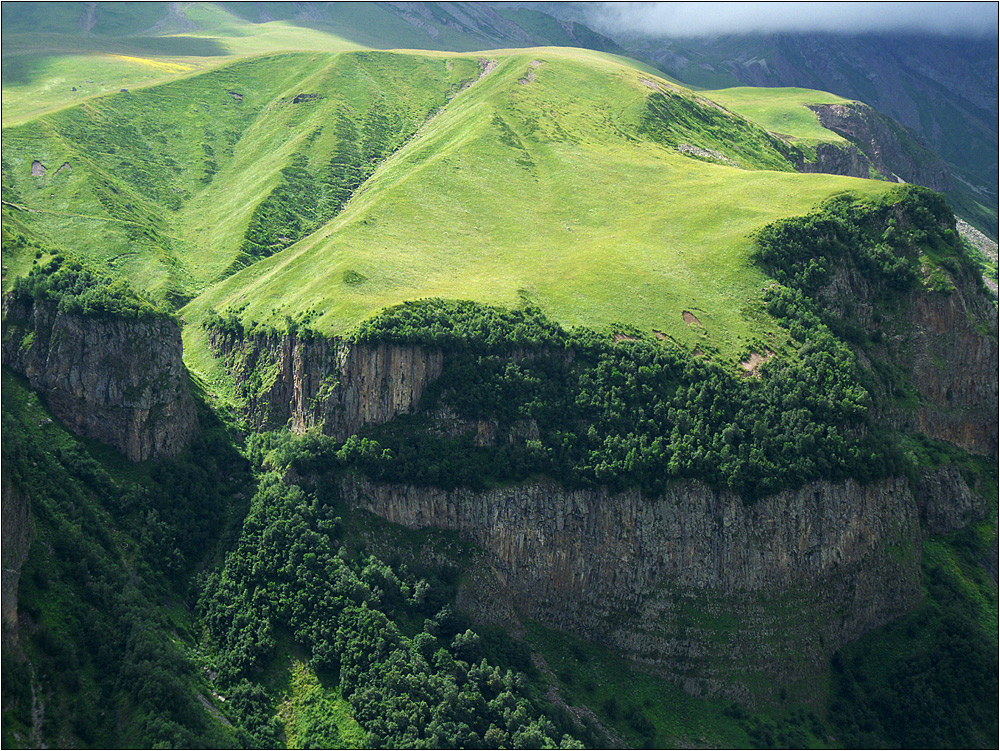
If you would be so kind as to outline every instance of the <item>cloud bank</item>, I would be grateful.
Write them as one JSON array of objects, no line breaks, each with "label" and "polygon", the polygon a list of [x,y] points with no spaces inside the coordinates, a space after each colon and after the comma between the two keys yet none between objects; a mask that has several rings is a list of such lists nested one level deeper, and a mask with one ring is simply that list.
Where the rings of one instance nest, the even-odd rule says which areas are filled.
[{"label": "cloud bank", "polygon": [[998,35],[998,3],[990,2],[753,2],[738,3],[716,2],[602,2],[575,4],[586,16],[586,23],[601,33],[651,37],[696,36],[736,33],[810,32],[875,33],[911,32],[983,38]]}]

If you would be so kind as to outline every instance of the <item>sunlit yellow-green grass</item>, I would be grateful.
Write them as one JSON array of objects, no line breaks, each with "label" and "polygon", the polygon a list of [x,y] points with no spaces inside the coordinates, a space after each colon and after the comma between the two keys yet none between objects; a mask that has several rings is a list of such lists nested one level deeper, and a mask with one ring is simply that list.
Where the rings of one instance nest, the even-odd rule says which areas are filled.
[{"label": "sunlit yellow-green grass", "polygon": [[[383,165],[337,219],[278,255],[255,264],[204,293],[182,311],[188,321],[198,321],[210,310],[243,309],[243,318],[280,327],[285,318],[316,310],[315,327],[327,334],[343,334],[387,305],[425,297],[457,298],[516,307],[526,295],[562,325],[606,328],[620,323],[667,335],[685,346],[732,357],[753,341],[778,332],[759,305],[767,279],[751,261],[751,232],[776,218],[806,213],[830,195],[847,190],[872,195],[887,188],[877,183],[835,176],[744,170],[696,161],[668,148],[624,136],[640,115],[648,90],[643,74],[589,54],[554,50],[536,50],[504,57],[495,71],[457,98],[418,137]],[[191,353],[203,348],[198,327],[187,328]],[[518,137],[514,146],[506,142],[498,118]],[[699,323],[684,323],[682,311],[691,311]],[[198,358],[197,364],[210,369],[209,358]],[[519,84],[534,70],[535,80]]]},{"label": "sunlit yellow-green grass", "polygon": [[778,134],[790,136],[808,143],[830,142],[835,143],[846,143],[845,139],[820,125],[816,114],[805,105],[812,104],[826,104],[849,103],[847,99],[822,91],[793,88],[736,87],[732,88],[700,92],[702,95]]},{"label": "sunlit yellow-green grass", "polygon": [[316,676],[305,663],[293,659],[290,666],[290,674],[286,697],[278,708],[278,716],[283,722],[285,734],[286,747],[291,749],[312,748],[319,746],[348,749],[364,747],[365,737],[364,731],[351,714],[350,704],[341,696],[339,687],[324,688]]},{"label": "sunlit yellow-green grass", "polygon": [[[693,159],[644,131],[648,97],[663,89],[698,103],[698,97],[612,56],[584,50],[540,48],[472,54],[351,52],[260,56],[129,95],[98,99],[4,132],[5,185],[31,210],[16,215],[31,231],[109,267],[156,295],[199,295],[183,309],[187,359],[202,376],[211,379],[214,368],[199,324],[210,310],[240,310],[244,320],[282,328],[287,318],[315,312],[311,325],[327,335],[343,335],[386,306],[433,295],[515,307],[529,298],[560,324],[604,329],[629,325],[729,361],[759,342],[780,347],[781,333],[761,308],[761,296],[769,281],[751,259],[753,231],[780,217],[804,214],[838,191],[877,194],[890,186],[866,180],[760,169],[775,163],[773,155],[753,163],[768,139],[745,128],[732,130],[733,139],[746,139],[742,169]],[[335,120],[346,106],[360,119],[377,98],[419,132],[376,169],[339,215],[297,243],[217,283],[239,252],[253,209],[275,189],[294,154],[306,154],[317,171],[330,161]],[[687,130],[682,137],[697,147],[716,148],[720,136]],[[495,68],[456,95],[458,84],[474,81],[484,60],[496,60]],[[793,96],[770,94],[767,100],[776,110],[792,108]],[[298,92],[320,92],[315,104],[290,105]],[[29,174],[36,158],[48,169],[42,178]]]}]

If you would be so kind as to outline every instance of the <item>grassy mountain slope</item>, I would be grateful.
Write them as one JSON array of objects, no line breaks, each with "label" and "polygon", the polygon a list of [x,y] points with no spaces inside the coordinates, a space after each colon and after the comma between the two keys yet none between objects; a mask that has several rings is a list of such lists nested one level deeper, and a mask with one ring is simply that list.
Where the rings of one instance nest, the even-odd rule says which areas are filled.
[{"label": "grassy mountain slope", "polygon": [[[588,53],[538,50],[502,58],[496,69],[458,97],[409,144],[388,160],[334,221],[287,250],[248,269],[209,290],[185,309],[185,317],[195,322],[210,309],[241,309],[244,318],[280,327],[285,317],[311,316],[311,325],[325,333],[344,333],[382,307],[407,299],[435,296],[517,306],[525,295],[563,324],[602,327],[625,322],[673,336],[685,344],[731,356],[755,336],[764,336],[769,324],[754,308],[766,279],[750,265],[748,233],[775,218],[805,212],[831,194],[845,189],[875,194],[888,186],[845,178],[795,174],[762,131],[725,116],[690,93],[659,99],[648,77]],[[691,104],[690,129],[679,110],[658,121],[654,103],[663,99]],[[717,154],[703,161],[677,152],[683,143]],[[681,317],[684,310],[693,312],[702,325],[688,326]],[[743,165],[746,170],[714,162],[719,158]]]},{"label": "grassy mountain slope", "polygon": [[366,48],[383,49],[402,48],[468,51],[501,47],[550,45],[575,46],[622,53],[616,44],[579,23],[563,23],[536,11],[499,14],[485,4],[412,4],[405,8],[383,3],[3,3],[3,117],[7,126],[108,92],[154,84],[246,56],[293,51],[333,52]]},{"label": "grassy mountain slope", "polygon": [[[203,75],[136,92],[107,97],[4,131],[5,185],[13,201],[31,210],[16,212],[18,221],[59,243],[120,271],[139,286],[172,300],[202,289],[233,263],[256,205],[277,186],[292,154],[322,147],[335,129],[323,127],[343,114],[365,132],[365,118],[375,110],[386,113],[386,119],[364,144],[379,153],[368,155],[377,160],[410,133],[466,79],[475,76],[475,59],[451,65],[444,59],[361,54],[343,57],[320,55],[268,56],[238,63]],[[32,165],[36,161],[46,169],[44,175],[33,176]]]},{"label": "grassy mountain slope", "polygon": [[843,98],[826,92],[807,89],[785,88],[737,87],[702,92],[700,93],[727,108],[755,122],[770,131],[808,144],[829,143],[847,144],[844,138],[820,125],[815,113],[805,105],[814,104],[847,103]]},{"label": "grassy mountain slope", "polygon": [[[141,287],[177,304],[203,293],[184,313],[195,324],[211,309],[240,309],[243,318],[273,326],[307,317],[322,334],[342,334],[387,305],[434,295],[514,306],[529,297],[562,324],[602,328],[623,323],[661,332],[687,347],[733,358],[753,340],[776,333],[758,304],[766,279],[749,261],[749,233],[774,219],[803,213],[840,190],[875,195],[889,186],[862,180],[793,173],[794,147],[703,97],[596,52],[545,48],[495,55],[496,66],[477,56],[364,52],[263,56],[148,89],[104,97],[4,131],[5,199],[28,211],[9,208],[8,214],[29,231],[115,269]],[[188,347],[193,363],[204,353],[191,326]],[[790,107],[788,97],[773,99],[773,120]],[[249,264],[246,270],[214,286],[225,275]],[[683,311],[692,313],[699,323],[685,323]]]}]

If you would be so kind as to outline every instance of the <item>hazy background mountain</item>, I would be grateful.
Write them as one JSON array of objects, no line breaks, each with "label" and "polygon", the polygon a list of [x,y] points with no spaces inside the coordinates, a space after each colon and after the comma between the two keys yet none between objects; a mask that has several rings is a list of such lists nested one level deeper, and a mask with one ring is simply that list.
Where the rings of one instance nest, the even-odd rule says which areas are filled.
[{"label": "hazy background mountain", "polygon": [[[891,5],[880,27],[866,20],[859,8],[839,8],[842,19],[836,22],[824,8],[791,10],[792,3],[770,11],[765,3],[739,5],[758,6],[758,16],[732,8],[666,8],[658,15],[654,10],[625,3],[501,3],[534,8],[567,21],[585,22],[612,38],[630,54],[654,63],[659,69],[691,86],[711,88],[740,85],[818,89],[866,103],[921,135],[928,146],[949,163],[957,183],[948,196],[956,210],[996,238],[998,78],[996,5],[969,3]],[[680,3],[669,6],[700,5]]]}]

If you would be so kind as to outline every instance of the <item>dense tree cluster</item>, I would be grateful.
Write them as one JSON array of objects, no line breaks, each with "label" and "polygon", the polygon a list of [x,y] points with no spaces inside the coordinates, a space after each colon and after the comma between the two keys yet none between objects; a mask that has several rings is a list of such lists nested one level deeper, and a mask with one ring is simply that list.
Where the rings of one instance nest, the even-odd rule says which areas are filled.
[{"label": "dense tree cluster", "polygon": [[[261,668],[270,662],[281,634],[288,633],[309,652],[311,665],[321,675],[332,676],[342,695],[349,700],[356,720],[368,731],[366,746],[424,748],[491,747],[538,748],[581,747],[562,733],[529,701],[523,676],[488,663],[478,638],[441,600],[432,584],[371,556],[352,557],[341,543],[340,519],[334,516],[331,505],[296,485],[288,485],[277,471],[263,475],[236,548],[227,556],[225,567],[208,578],[201,600],[204,618],[216,647],[222,685],[234,686],[245,725],[266,746],[276,743],[280,730],[266,707],[265,692],[254,684]],[[424,617],[424,629],[410,638],[398,625],[402,617]],[[289,441],[269,448],[270,462],[281,461],[275,447],[295,455],[301,446]]]},{"label": "dense tree cluster", "polygon": [[13,286],[13,299],[23,303],[42,301],[55,304],[61,312],[91,317],[137,319],[170,318],[171,314],[131,287],[125,279],[103,275],[61,255],[56,255],[44,263],[34,265],[28,274],[17,279]]},{"label": "dense tree cluster", "polygon": [[781,284],[812,297],[816,296],[838,270],[848,265],[858,270],[870,284],[886,292],[909,290],[918,281],[922,256],[956,272],[959,265],[974,269],[973,261],[968,257],[955,231],[954,218],[943,197],[929,190],[908,185],[889,192],[873,203],[859,201],[847,194],[833,197],[817,212],[772,223],[757,233],[757,259]]}]

